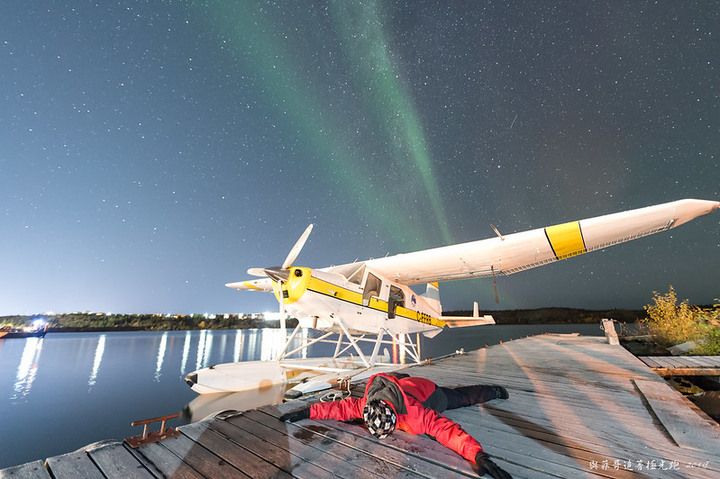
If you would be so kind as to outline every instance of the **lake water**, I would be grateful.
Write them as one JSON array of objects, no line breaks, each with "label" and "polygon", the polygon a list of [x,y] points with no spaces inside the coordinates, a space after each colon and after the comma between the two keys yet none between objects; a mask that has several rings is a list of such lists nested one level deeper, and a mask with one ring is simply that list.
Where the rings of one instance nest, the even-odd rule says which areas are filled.
[{"label": "lake water", "polygon": [[[142,426],[130,427],[133,421],[180,413],[182,418],[170,420],[168,425],[175,427],[206,416],[216,410],[233,409],[242,410],[281,401],[283,391],[269,391],[263,394],[230,395],[211,403],[191,390],[182,380],[188,372],[216,363],[271,359],[285,343],[280,329],[257,330],[218,330],[162,332],[50,333],[44,338],[0,339],[0,469],[73,451],[95,442],[108,439],[122,439],[142,433]],[[505,341],[546,332],[563,333],[579,332],[584,335],[604,335],[598,324],[577,325],[508,325],[451,329],[432,339],[421,338],[421,357],[438,357],[462,348],[468,351]],[[308,351],[310,357],[331,355],[334,347],[326,344],[318,344]]]}]

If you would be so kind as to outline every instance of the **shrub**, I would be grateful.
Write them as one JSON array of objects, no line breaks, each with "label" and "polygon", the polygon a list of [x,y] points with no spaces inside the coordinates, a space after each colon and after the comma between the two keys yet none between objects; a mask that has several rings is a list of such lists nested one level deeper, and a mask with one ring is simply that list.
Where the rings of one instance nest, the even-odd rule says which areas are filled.
[{"label": "shrub", "polygon": [[643,320],[659,345],[666,347],[690,341],[697,341],[698,347],[692,352],[696,354],[711,355],[720,354],[720,304],[716,304],[712,309],[704,309],[689,305],[687,300],[678,303],[674,288],[670,286],[668,293],[662,294],[653,292],[653,304],[643,307],[647,312],[647,318]]},{"label": "shrub", "polygon": [[700,313],[699,321],[702,333],[702,337],[697,348],[693,350],[693,354],[704,355],[720,355],[720,304],[716,304],[710,309],[699,309]]}]

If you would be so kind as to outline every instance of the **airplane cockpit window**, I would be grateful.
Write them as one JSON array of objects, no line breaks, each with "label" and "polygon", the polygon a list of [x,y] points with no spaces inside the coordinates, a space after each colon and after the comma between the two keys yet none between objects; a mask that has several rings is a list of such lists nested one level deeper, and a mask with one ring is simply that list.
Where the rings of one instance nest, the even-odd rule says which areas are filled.
[{"label": "airplane cockpit window", "polygon": [[361,284],[364,274],[365,270],[365,264],[362,262],[337,266],[333,266],[328,268],[328,272],[330,272],[343,275],[349,282],[357,285]]},{"label": "airplane cockpit window", "polygon": [[363,304],[368,305],[369,301],[372,296],[379,297],[381,286],[381,280],[372,274],[368,273],[363,292]]},{"label": "airplane cockpit window", "polygon": [[365,267],[363,263],[360,266],[356,268],[354,272],[348,276],[348,281],[354,283],[360,286],[365,271]]}]

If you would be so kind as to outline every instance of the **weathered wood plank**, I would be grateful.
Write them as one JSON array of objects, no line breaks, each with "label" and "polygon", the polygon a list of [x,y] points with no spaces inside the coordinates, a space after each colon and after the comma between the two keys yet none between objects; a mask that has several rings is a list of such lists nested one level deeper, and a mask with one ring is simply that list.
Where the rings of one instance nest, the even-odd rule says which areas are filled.
[{"label": "weathered wood plank", "polygon": [[711,361],[707,361],[704,357],[697,356],[699,357],[691,356],[684,356],[683,359],[690,366],[698,367],[702,368],[707,367],[713,367]]},{"label": "weathered wood plank", "polygon": [[[464,477],[476,477],[469,462],[450,449],[441,445],[433,439],[425,435],[413,435],[400,431],[396,431],[385,439],[378,440],[369,435],[364,426],[328,420],[326,421],[316,421],[326,427],[328,435],[346,433],[367,441],[365,452],[379,458],[395,461],[399,461],[416,473],[420,474],[424,477],[449,477],[457,475]],[[501,456],[495,455],[494,460],[514,476],[523,477],[522,467],[507,461]],[[383,450],[388,447],[393,453],[393,457]],[[396,455],[393,451],[400,451],[400,456]],[[298,425],[303,426],[303,422]]]},{"label": "weathered wood plank", "polygon": [[674,449],[673,458],[687,462],[701,462],[707,455],[684,449],[678,450],[661,425],[650,416],[640,397],[637,398],[637,405],[634,409],[636,415],[631,422],[613,410],[611,401],[596,403],[589,402],[587,408],[570,407],[565,409],[541,402],[533,402],[530,395],[525,401],[514,400],[511,392],[511,399],[507,401],[491,402],[481,408],[507,424],[521,423],[523,427],[533,427],[539,430],[548,429],[564,437],[585,443],[592,449],[594,443],[599,448],[609,445],[620,451],[642,451],[654,448],[662,453],[658,456],[664,456],[663,450]]},{"label": "weathered wood plank", "polygon": [[720,427],[713,427],[704,419],[699,416],[685,404],[685,399],[668,385],[650,381],[636,380],[636,384],[658,417],[679,446],[708,452],[717,456],[720,455]]},{"label": "weathered wood plank", "polygon": [[[525,391],[516,389],[516,383],[497,381],[486,381],[486,376],[476,381],[480,383],[496,383],[505,385],[509,392],[511,401],[525,400],[531,403],[528,413],[536,411],[538,402],[549,409],[554,407],[565,409],[570,405],[580,408],[593,409],[599,407],[593,402],[589,402],[587,397],[597,397],[600,391],[605,392],[612,395],[614,404],[613,408],[617,409],[617,414],[626,416],[626,421],[633,421],[637,419],[634,407],[643,407],[638,402],[638,395],[629,379],[623,379],[622,383],[611,386],[603,385],[598,392],[599,386],[592,387],[577,384],[560,387],[556,384],[548,387],[544,377],[535,377],[532,381],[542,383],[537,386],[534,391]],[[451,373],[447,373],[445,381],[440,375],[428,374],[424,371],[418,371],[417,376],[426,377],[441,383],[446,382]],[[600,407],[606,407],[601,400]]]},{"label": "weathered wood plank", "polygon": [[[582,414],[573,414],[569,412],[565,414],[551,413],[544,415],[527,415],[522,408],[513,408],[507,411],[494,407],[488,406],[491,415],[502,423],[519,430],[532,430],[540,432],[551,431],[555,434],[587,445],[588,449],[596,450],[611,446],[626,449],[636,448],[640,449],[647,448],[648,444],[656,446],[672,445],[670,439],[658,431],[656,426],[650,421],[633,425],[623,423],[619,426],[606,418],[604,422],[592,416],[588,411],[586,416],[591,420],[583,420]],[[645,430],[643,437],[638,437],[633,431]]]},{"label": "weathered wood plank", "polygon": [[[520,409],[524,416],[526,416],[533,413],[524,411],[532,411],[537,409],[538,404],[527,403],[528,409]],[[561,395],[564,391],[558,391],[560,397],[554,398],[554,402],[559,405],[563,405],[567,406],[566,399],[565,397]],[[582,410],[583,414],[579,415],[579,417],[585,417],[585,414],[589,417],[596,416],[603,417],[599,414],[593,414],[592,409]],[[632,413],[641,415],[644,414],[646,415],[646,411],[643,406],[638,404],[639,408]],[[506,404],[511,404],[514,398],[517,402],[517,397],[515,397],[514,393],[511,389],[511,401]],[[631,394],[627,396],[630,398],[634,398],[635,401],[639,403],[637,399],[637,394]],[[645,376],[650,376],[657,379],[652,373],[643,372]],[[637,433],[630,432],[630,437],[637,436]],[[531,396],[529,396],[529,400],[534,400],[539,398]],[[568,422],[573,425],[572,418],[567,418]],[[572,404],[573,408],[578,408],[577,404]],[[656,427],[652,425],[650,420],[650,425],[654,430]],[[537,376],[533,379],[537,380],[541,376]],[[626,388],[629,383],[629,381],[626,381]],[[614,394],[613,399],[618,395]],[[543,379],[547,379],[546,375]],[[592,437],[592,433],[588,436]],[[620,423],[625,423],[625,420]],[[640,437],[644,436],[641,433]],[[644,429],[640,428],[638,431]],[[541,381],[544,383],[547,381]],[[569,392],[573,392],[570,389]],[[536,394],[533,396],[537,396],[537,392]],[[589,390],[592,391],[592,388]],[[574,420],[577,421],[577,418]],[[667,439],[664,441],[667,442]],[[592,406],[592,402],[590,405]],[[611,432],[611,428],[609,432]],[[698,458],[701,459],[702,457]],[[619,358],[622,359],[624,358]],[[472,361],[467,361],[470,362]],[[583,388],[578,388],[581,389]],[[585,391],[580,391],[583,392]],[[700,462],[702,461],[697,461]]]},{"label": "weathered wood plank", "polygon": [[50,471],[53,477],[57,479],[96,479],[105,479],[102,473],[96,466],[84,451],[75,451],[75,452],[53,457],[47,459],[46,466]]},{"label": "weathered wood plank", "polygon": [[643,356],[638,358],[648,366],[652,368],[661,367],[660,363],[655,360],[654,357],[648,356]]},{"label": "weathered wood plank", "polygon": [[[505,420],[488,420],[480,421],[473,412],[461,409],[448,412],[448,416],[462,424],[467,431],[474,435],[487,437],[484,446],[489,452],[496,452],[522,462],[522,457],[526,457],[523,464],[534,469],[562,475],[562,477],[575,477],[581,473],[589,471],[593,463],[600,464],[607,461],[611,464],[627,459],[625,452],[636,450],[646,450],[648,446],[633,448],[625,447],[621,438],[614,443],[601,444],[587,441],[587,431],[582,431],[574,437],[552,428],[540,428],[518,415],[514,422]],[[601,471],[597,473],[609,477],[628,477],[628,471]],[[671,459],[659,454],[651,457],[654,460]]]},{"label": "weathered wood plank", "polygon": [[668,364],[672,367],[684,367],[687,363],[687,362],[677,357],[671,356],[667,356],[661,358],[662,361]]},{"label": "weathered wood plank", "polygon": [[159,443],[153,443],[142,446],[131,452],[151,471],[160,477],[171,477],[174,479],[200,479],[204,477],[180,458]]},{"label": "weathered wood plank", "polygon": [[237,444],[243,442],[257,446],[265,449],[267,445],[259,444],[252,435],[237,433],[236,442],[230,440],[226,437],[211,429],[210,425],[216,421],[192,424],[180,428],[184,435],[193,440],[197,446],[201,446],[214,454],[227,464],[236,468],[251,477],[268,477],[288,479],[292,476],[280,468],[278,464],[267,461],[252,452],[251,448],[244,448]]},{"label": "weathered wood plank", "polygon": [[619,339],[616,331],[615,326],[613,321],[608,319],[602,319],[602,328],[605,332],[606,339],[609,345],[619,345]]},{"label": "weathered wood plank", "polygon": [[[467,356],[445,360],[450,362],[447,367],[455,367],[459,370],[470,371],[481,374],[502,371],[517,372],[528,371],[550,371],[559,369],[567,374],[578,373],[594,376],[604,375],[627,376],[647,373],[642,362],[633,357],[631,362],[625,359],[607,355],[604,362],[587,357],[587,353],[579,354],[543,354],[527,351],[527,355],[502,358],[495,358],[495,361],[485,361],[475,356]],[[622,365],[615,365],[607,361],[622,361]],[[501,362],[496,359],[503,359]]]},{"label": "weathered wood plank", "polygon": [[676,366],[670,362],[665,357],[657,356],[659,357],[654,357],[653,360],[657,365],[657,367],[664,368],[668,368],[672,369]]},{"label": "weathered wood plank", "polygon": [[[545,373],[532,373],[521,378],[517,377],[510,379],[506,376],[500,374],[491,376],[486,374],[480,375],[471,375],[467,373],[462,373],[462,383],[471,384],[497,384],[520,393],[554,397],[560,392],[564,393],[564,398],[583,398],[589,392],[601,389],[613,394],[618,402],[632,404],[637,394],[632,392],[629,388],[631,378],[619,378],[615,380],[607,379],[603,382],[593,382],[567,376],[550,376]],[[453,381],[454,376],[457,372],[439,370],[435,371],[427,370],[417,370],[416,376],[425,377],[447,387],[455,387],[461,381]],[[649,379],[657,377],[653,374]]]},{"label": "weathered wood plank", "polygon": [[98,468],[107,477],[120,477],[130,479],[147,479],[155,477],[145,467],[126,447],[123,443],[115,443],[101,446],[97,448],[87,450],[87,453]]},{"label": "weathered wood plank", "polygon": [[244,412],[241,421],[239,417],[232,417],[227,419],[228,424],[234,427],[253,428],[244,420],[251,420],[268,430],[267,435],[263,437],[277,445],[288,448],[291,453],[322,467],[331,469],[339,477],[366,479],[377,479],[377,471],[369,471],[361,467],[348,467],[349,458],[356,458],[360,453],[340,444],[329,444],[320,440],[319,444],[311,435],[303,433],[296,434],[291,432],[301,430],[289,428],[285,423],[278,422],[276,418],[258,410]]},{"label": "weathered wood plank", "polygon": [[[182,435],[164,440],[158,444],[166,448],[190,466],[201,475],[209,478],[222,477],[253,477],[253,474],[249,474],[242,471],[230,464],[223,459],[201,445],[195,442],[185,435]],[[207,425],[204,423],[196,423],[201,427]],[[178,430],[182,430],[188,426],[181,426]],[[265,477],[274,477],[271,475]]]},{"label": "weathered wood plank", "polygon": [[714,367],[720,367],[720,356],[702,356],[703,359],[709,361],[712,365]]},{"label": "weathered wood plank", "polygon": [[[420,477],[433,477],[418,474],[415,470],[414,462],[406,452],[388,446],[390,441],[381,441],[377,440],[356,425],[334,421],[316,421],[306,420],[298,423],[281,424],[286,427],[289,435],[305,441],[310,444],[322,445],[323,449],[344,458],[350,467],[364,469],[376,475],[395,477],[415,478]],[[263,408],[263,411],[273,416],[279,412],[275,410]],[[443,473],[448,473],[446,468]]]},{"label": "weathered wood plank", "polygon": [[44,465],[43,461],[39,460],[36,461],[11,467],[0,470],[0,479],[43,479],[51,477]]},{"label": "weathered wood plank", "polygon": [[675,357],[655,356],[653,357],[641,357],[640,359],[657,373],[662,376],[716,376],[720,375],[720,359],[712,356],[681,356]]},{"label": "weathered wood plank", "polygon": [[[225,420],[217,420],[210,423],[210,428],[217,433],[223,435],[240,446],[256,453],[265,460],[274,464],[296,477],[302,477],[312,478],[333,475],[332,471],[342,467],[342,463],[338,461],[316,449],[304,447],[299,455],[290,445],[291,439],[288,435],[280,433],[239,414],[233,424]],[[334,463],[335,467],[330,466],[327,462]],[[312,451],[316,452],[313,458]]]},{"label": "weathered wood plank", "polygon": [[[493,431],[492,440],[486,447],[489,453],[495,458],[500,458],[518,464],[535,472],[541,472],[558,477],[579,477],[589,472],[592,463],[599,459],[612,461],[612,456],[603,456],[580,449],[574,448],[572,443],[566,440],[544,441],[541,437],[521,436],[514,432]],[[612,473],[597,473],[603,477],[630,477],[621,473],[614,472]]]}]

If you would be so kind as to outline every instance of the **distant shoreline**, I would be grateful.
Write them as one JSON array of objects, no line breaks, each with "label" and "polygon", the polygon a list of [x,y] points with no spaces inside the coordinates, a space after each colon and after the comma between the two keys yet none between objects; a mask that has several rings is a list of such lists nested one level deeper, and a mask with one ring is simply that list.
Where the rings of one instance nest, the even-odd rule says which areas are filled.
[{"label": "distant shoreline", "polygon": [[[647,314],[645,310],[614,309],[596,310],[590,310],[577,308],[549,307],[548,308],[484,311],[480,313],[492,315],[497,324],[543,324],[598,323],[603,319],[611,319],[625,323],[634,323],[646,318]],[[472,311],[449,311],[443,313],[448,316],[472,316]]]},{"label": "distant shoreline", "polygon": [[[48,322],[47,332],[90,332],[155,331],[200,330],[209,329],[246,329],[279,328],[279,321],[266,320],[262,314],[240,315],[234,314],[174,315],[142,314],[110,314],[84,312],[64,314],[0,316],[0,326],[7,325],[16,328],[27,326],[40,317]],[[633,323],[646,318],[646,310],[625,310],[621,309],[593,310],[554,307],[550,308],[486,311],[482,313],[492,315],[497,324],[567,324],[598,323],[604,318],[612,319],[624,323]],[[445,311],[446,316],[471,316],[473,312],[465,310]],[[287,322],[287,328],[294,328],[297,324],[297,320],[290,318]]]}]

